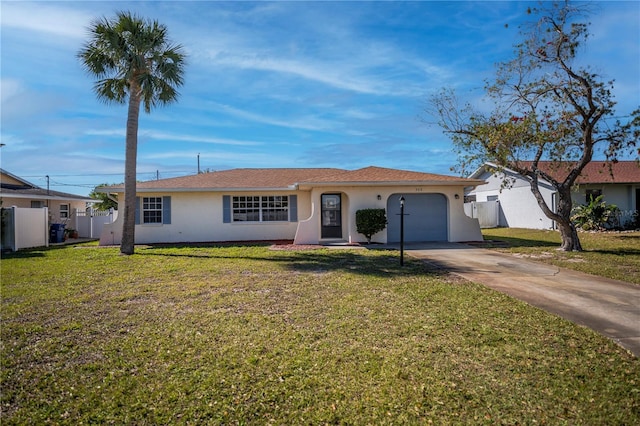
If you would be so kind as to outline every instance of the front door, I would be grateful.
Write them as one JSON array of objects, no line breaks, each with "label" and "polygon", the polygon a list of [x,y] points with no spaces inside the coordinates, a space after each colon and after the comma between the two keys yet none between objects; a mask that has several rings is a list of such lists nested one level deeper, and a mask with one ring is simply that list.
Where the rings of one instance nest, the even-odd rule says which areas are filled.
[{"label": "front door", "polygon": [[341,194],[322,194],[321,199],[321,238],[342,238],[341,209]]}]

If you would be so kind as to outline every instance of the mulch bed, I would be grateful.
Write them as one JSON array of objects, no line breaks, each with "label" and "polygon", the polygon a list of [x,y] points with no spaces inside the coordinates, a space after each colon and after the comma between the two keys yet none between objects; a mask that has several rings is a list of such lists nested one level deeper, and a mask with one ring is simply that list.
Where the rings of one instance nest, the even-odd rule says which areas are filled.
[{"label": "mulch bed", "polygon": [[325,247],[320,245],[300,244],[274,244],[269,247],[269,250],[280,251],[293,251],[308,250],[312,250],[324,248]]}]

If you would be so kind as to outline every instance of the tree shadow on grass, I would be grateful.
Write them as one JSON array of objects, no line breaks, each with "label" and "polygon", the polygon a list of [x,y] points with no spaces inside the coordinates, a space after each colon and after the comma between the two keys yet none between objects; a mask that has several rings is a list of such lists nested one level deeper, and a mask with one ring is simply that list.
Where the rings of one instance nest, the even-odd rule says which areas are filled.
[{"label": "tree shadow on grass", "polygon": [[525,247],[560,247],[561,244],[558,242],[553,242],[540,240],[522,239],[520,238],[504,237],[503,236],[485,240],[481,245],[488,248],[495,247],[508,247],[512,248]]},{"label": "tree shadow on grass", "polygon": [[45,251],[54,250],[58,247],[53,247],[48,247],[28,249],[22,249],[15,252],[10,251],[2,252],[1,259],[16,259],[37,258],[41,258],[45,257]]},{"label": "tree shadow on grass", "polygon": [[[334,271],[347,272],[360,275],[367,275],[379,277],[403,275],[410,276],[429,274],[441,274],[441,271],[433,271],[428,269],[423,262],[413,259],[405,259],[404,266],[399,263],[399,254],[394,250],[388,250],[384,253],[372,256],[362,249],[325,249],[321,247],[304,250],[279,250],[269,251],[270,255],[265,256],[263,251],[251,250],[257,247],[266,248],[272,244],[182,244],[173,245],[164,244],[160,245],[152,245],[136,250],[136,254],[143,256],[186,257],[205,260],[221,259],[236,260],[252,260],[278,263],[284,268],[293,272],[310,273],[326,273]],[[219,253],[214,252],[216,248],[220,248]]]},{"label": "tree shadow on grass", "polygon": [[596,253],[603,254],[618,256],[640,256],[640,249],[628,248],[618,249],[613,250],[609,249],[595,249],[583,250],[586,252]]}]

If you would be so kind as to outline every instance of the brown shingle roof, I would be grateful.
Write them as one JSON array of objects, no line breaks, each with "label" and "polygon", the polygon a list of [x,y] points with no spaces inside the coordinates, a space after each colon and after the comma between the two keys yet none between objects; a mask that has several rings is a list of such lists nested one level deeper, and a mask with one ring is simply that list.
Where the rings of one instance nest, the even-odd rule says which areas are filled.
[{"label": "brown shingle roof", "polygon": [[[248,168],[227,170],[173,178],[137,183],[137,190],[190,190],[251,189],[255,190],[264,189],[287,189],[294,185],[331,184],[402,183],[429,183],[434,182],[470,185],[480,183],[474,180],[442,175],[376,167],[368,167],[351,171],[333,168],[294,168],[252,169]],[[103,191],[121,192],[124,188],[123,184],[105,187]]]},{"label": "brown shingle roof", "polygon": [[[583,170],[581,174],[576,181],[577,184],[621,183],[640,183],[640,164],[635,161],[622,161],[611,164],[611,170],[608,163],[603,161],[591,161]],[[572,164],[570,163],[555,165],[551,162],[540,162],[538,168],[559,180],[565,179]]]},{"label": "brown shingle roof", "polygon": [[468,179],[444,175],[394,169],[371,166],[351,171],[346,171],[333,175],[328,175],[314,179],[310,179],[303,181],[306,183],[391,183],[432,182],[449,182],[470,183]]},{"label": "brown shingle roof", "polygon": [[[325,168],[319,168],[299,169],[295,168],[269,169],[240,168],[228,170],[204,173],[193,175],[137,183],[137,189],[176,189],[181,190],[192,189],[243,189],[247,188],[258,189],[262,188],[267,189],[286,188],[293,184],[302,180],[343,172],[341,169]],[[107,187],[111,189],[123,189],[125,185],[116,185]]]}]

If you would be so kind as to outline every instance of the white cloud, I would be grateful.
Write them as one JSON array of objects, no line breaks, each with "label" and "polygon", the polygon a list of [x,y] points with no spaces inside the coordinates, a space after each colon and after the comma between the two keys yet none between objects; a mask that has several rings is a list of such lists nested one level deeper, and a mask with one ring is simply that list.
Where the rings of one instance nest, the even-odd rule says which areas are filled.
[{"label": "white cloud", "polygon": [[2,28],[13,28],[44,33],[54,36],[59,36],[73,38],[82,38],[86,36],[86,27],[91,21],[93,16],[73,8],[62,7],[55,5],[40,2],[36,3],[28,2],[6,2],[2,1],[2,8],[1,21]]},{"label": "white cloud", "polygon": [[31,149],[35,147],[26,144],[24,140],[12,134],[2,133],[0,136],[0,141],[6,146],[2,147],[2,151],[21,151]]},{"label": "white cloud", "polygon": [[[220,163],[229,161],[238,164],[242,164],[246,166],[250,166],[261,165],[263,168],[265,163],[282,165],[282,156],[259,152],[247,153],[241,153],[233,151],[233,152],[200,153],[200,161],[202,168],[207,168],[209,163],[215,162]],[[195,162],[197,152],[183,150],[181,151],[172,151],[166,152],[145,154],[141,155],[142,160],[150,161],[153,160],[179,159],[186,159]]]},{"label": "white cloud", "polygon": [[25,90],[21,82],[15,79],[8,79],[4,78],[0,80],[0,101],[3,109],[7,108],[6,102],[15,96],[25,91]]},{"label": "white cloud", "polygon": [[124,137],[126,134],[125,129],[118,129],[100,130],[96,130],[90,129],[85,132],[86,135],[93,136],[113,136]]},{"label": "white cloud", "polygon": [[327,120],[320,119],[316,117],[308,117],[294,119],[289,117],[285,120],[277,119],[260,114],[257,114],[239,109],[231,106],[217,103],[211,103],[213,108],[226,113],[235,117],[255,122],[289,128],[293,128],[309,130],[328,130],[335,127],[334,123]]},{"label": "white cloud", "polygon": [[142,131],[141,134],[152,139],[172,141],[176,141],[196,143],[217,144],[240,146],[250,146],[263,145],[262,142],[242,140],[196,136],[188,135],[179,135],[168,133],[149,131]]},{"label": "white cloud", "polygon": [[[200,136],[173,134],[175,133],[160,132],[151,130],[139,129],[138,136],[139,139],[144,138],[158,140],[195,143],[216,144],[239,146],[253,146],[262,145],[263,142],[245,140],[218,138]],[[96,136],[117,137],[122,138],[126,136],[126,129],[111,129],[97,130],[93,129],[85,132],[86,135]]]},{"label": "white cloud", "polygon": [[389,94],[387,89],[383,88],[380,83],[373,81],[369,81],[365,78],[354,78],[353,73],[343,67],[337,67],[330,63],[324,63],[316,61],[312,64],[306,61],[299,61],[280,58],[268,58],[257,56],[241,56],[230,54],[218,55],[212,57],[218,64],[246,69],[291,74],[305,79],[322,83],[334,87],[361,93],[372,94]]}]

